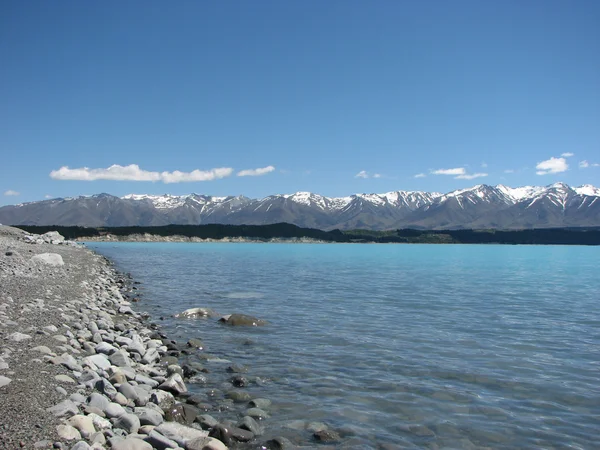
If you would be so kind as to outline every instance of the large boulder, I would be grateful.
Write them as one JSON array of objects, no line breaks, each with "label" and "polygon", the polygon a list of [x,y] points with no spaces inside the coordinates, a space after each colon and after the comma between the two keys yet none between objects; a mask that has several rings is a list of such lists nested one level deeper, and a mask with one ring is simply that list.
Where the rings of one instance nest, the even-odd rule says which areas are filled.
[{"label": "large boulder", "polygon": [[41,239],[46,243],[57,244],[59,244],[65,241],[65,239],[59,232],[55,231],[50,231],[41,235]]},{"label": "large boulder", "polygon": [[255,317],[243,314],[235,314],[227,315],[220,317],[219,321],[228,325],[237,326],[263,326],[268,322],[262,320]]},{"label": "large boulder", "polygon": [[44,253],[33,256],[30,260],[34,262],[52,266],[63,266],[64,262],[60,254],[52,253]]}]

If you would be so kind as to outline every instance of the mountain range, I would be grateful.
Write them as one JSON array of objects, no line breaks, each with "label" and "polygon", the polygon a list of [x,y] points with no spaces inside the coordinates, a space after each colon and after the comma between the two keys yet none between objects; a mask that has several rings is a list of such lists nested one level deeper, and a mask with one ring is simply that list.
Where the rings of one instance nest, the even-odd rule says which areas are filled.
[{"label": "mountain range", "polygon": [[435,229],[491,228],[496,229],[509,229],[600,226],[600,189],[590,185],[571,187],[562,182],[546,186],[529,186],[513,188],[502,185],[492,186],[483,184],[447,193],[412,191],[395,191],[382,194],[357,194],[345,197],[331,198],[308,192],[298,192],[293,194],[273,195],[260,199],[253,199],[243,196],[220,197],[192,194],[180,196],[131,194],[121,197],[105,194],[54,199],[0,207],[0,223],[14,225],[50,225],[99,227],[108,226],[155,226],[171,224],[205,224],[209,223],[258,225],[285,222],[300,226],[326,230],[337,229],[367,229],[380,230],[402,228]]}]

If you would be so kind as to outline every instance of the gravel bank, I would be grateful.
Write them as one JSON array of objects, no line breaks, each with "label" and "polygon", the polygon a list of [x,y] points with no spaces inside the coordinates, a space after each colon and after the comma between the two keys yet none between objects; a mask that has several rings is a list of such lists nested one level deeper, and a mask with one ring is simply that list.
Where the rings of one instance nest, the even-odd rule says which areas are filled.
[{"label": "gravel bank", "polygon": [[0,448],[59,448],[76,450],[113,448],[118,450],[161,449],[212,450],[234,448],[241,442],[255,442],[258,448],[290,448],[285,439],[276,439],[258,444],[261,428],[253,417],[246,415],[237,423],[219,423],[207,414],[199,414],[190,404],[184,378],[193,375],[194,368],[180,366],[172,355],[182,351],[196,351],[197,343],[194,339],[182,346],[168,340],[157,327],[131,308],[128,295],[131,280],[115,271],[106,259],[72,242],[67,242],[57,233],[30,235],[15,228],[0,226]]}]

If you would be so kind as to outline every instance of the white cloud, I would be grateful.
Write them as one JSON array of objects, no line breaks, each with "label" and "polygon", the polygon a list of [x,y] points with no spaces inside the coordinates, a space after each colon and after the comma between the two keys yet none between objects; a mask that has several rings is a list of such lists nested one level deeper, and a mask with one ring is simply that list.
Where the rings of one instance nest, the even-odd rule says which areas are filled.
[{"label": "white cloud", "polygon": [[559,158],[551,157],[550,159],[540,162],[536,166],[537,171],[536,174],[541,175],[561,173],[567,171],[569,167],[564,157]]},{"label": "white cloud", "polygon": [[566,158],[574,156],[574,153],[570,152],[564,152],[566,153],[562,153],[561,156]]},{"label": "white cloud", "polygon": [[426,174],[424,173],[420,173],[415,175],[414,174],[414,178],[422,178],[426,177]]},{"label": "white cloud", "polygon": [[4,192],[4,196],[19,196],[20,194],[19,192],[12,190],[8,190]]},{"label": "white cloud", "polygon": [[361,179],[376,178],[374,179],[382,178],[385,176],[384,175],[377,173],[371,173],[364,170],[362,170],[354,176],[356,177],[354,178],[363,178]]},{"label": "white cloud", "polygon": [[455,179],[464,179],[469,180],[477,178],[486,177],[489,175],[486,173],[475,173],[473,174],[462,174],[455,177]]},{"label": "white cloud", "polygon": [[505,171],[504,169],[504,173],[509,174],[513,173],[516,171],[512,169],[506,169]]},{"label": "white cloud", "polygon": [[133,164],[126,166],[116,164],[106,168],[91,169],[86,167],[74,169],[64,166],[57,170],[54,170],[50,173],[50,177],[57,180],[70,180],[89,181],[102,180],[125,181],[161,181],[165,183],[172,183],[202,181],[208,181],[223,178],[230,176],[233,172],[233,168],[217,168],[206,171],[196,170],[189,172],[174,171],[172,172],[165,171],[161,172],[143,170],[137,164]]},{"label": "white cloud", "polygon": [[268,167],[253,169],[248,169],[237,172],[237,176],[241,177],[246,176],[261,176],[269,173],[274,171],[276,167],[272,166],[266,166]]},{"label": "white cloud", "polygon": [[579,168],[588,168],[590,165],[588,161],[587,160],[583,160],[579,162]]},{"label": "white cloud", "polygon": [[45,199],[51,199],[54,197],[52,196],[47,194],[47,195],[44,196]]},{"label": "white cloud", "polygon": [[431,171],[432,174],[437,175],[462,175],[466,173],[466,171],[464,167],[459,167],[461,168],[444,169],[440,169]]}]

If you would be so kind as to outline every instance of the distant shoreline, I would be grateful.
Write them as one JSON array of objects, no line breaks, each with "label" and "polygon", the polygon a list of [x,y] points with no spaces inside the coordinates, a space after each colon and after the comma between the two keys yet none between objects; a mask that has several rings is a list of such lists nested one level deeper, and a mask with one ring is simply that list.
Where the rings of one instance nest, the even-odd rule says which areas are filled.
[{"label": "distant shoreline", "polygon": [[19,225],[19,227],[31,233],[42,234],[48,231],[57,231],[68,239],[81,241],[128,242],[251,242],[297,243],[390,243],[409,244],[413,243],[426,244],[494,244],[517,245],[600,245],[600,227],[576,228],[553,228],[514,230],[469,230],[419,230],[415,229],[373,230],[358,229],[352,230],[335,230],[327,231],[310,228],[303,228],[286,223],[263,225],[229,225],[217,224],[195,225],[174,225],[150,227],[101,227],[97,228],[73,226],[35,226]]}]

